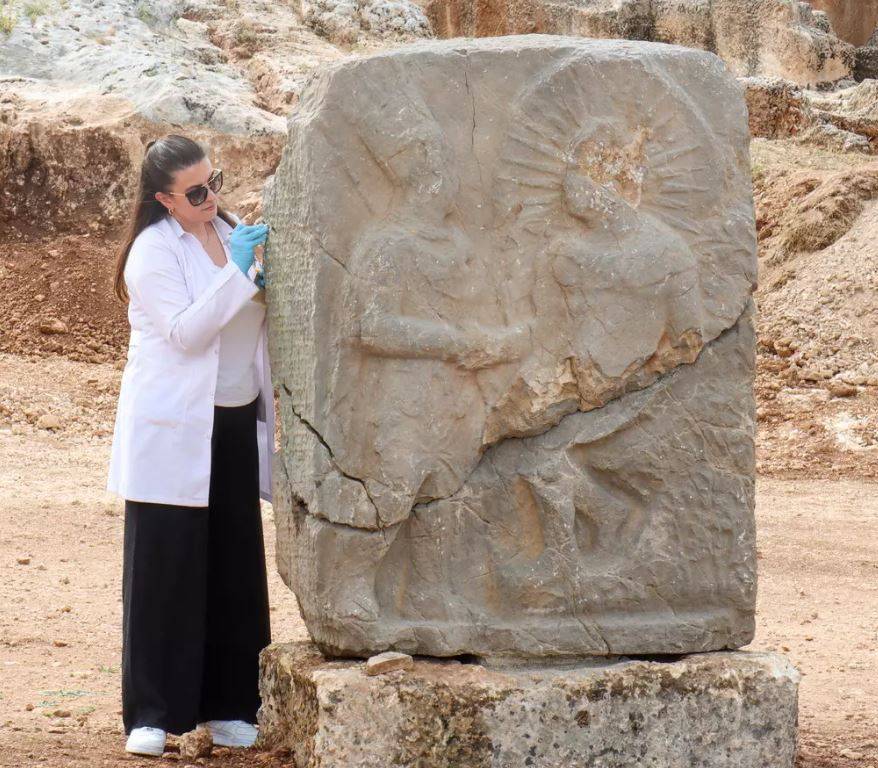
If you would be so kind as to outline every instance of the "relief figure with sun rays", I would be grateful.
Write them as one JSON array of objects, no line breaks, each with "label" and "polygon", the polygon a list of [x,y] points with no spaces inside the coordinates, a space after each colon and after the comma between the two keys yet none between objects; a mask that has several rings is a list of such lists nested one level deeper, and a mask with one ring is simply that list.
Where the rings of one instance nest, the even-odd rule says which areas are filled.
[{"label": "relief figure with sun rays", "polygon": [[270,207],[286,242],[288,299],[276,338],[289,361],[290,447],[284,450],[291,494],[283,563],[313,637],[334,653],[392,648],[417,653],[531,657],[701,650],[737,644],[753,632],[753,291],[756,259],[745,103],[738,83],[705,53],[664,46],[569,39],[430,46],[344,65],[324,77],[291,121],[291,146]]}]

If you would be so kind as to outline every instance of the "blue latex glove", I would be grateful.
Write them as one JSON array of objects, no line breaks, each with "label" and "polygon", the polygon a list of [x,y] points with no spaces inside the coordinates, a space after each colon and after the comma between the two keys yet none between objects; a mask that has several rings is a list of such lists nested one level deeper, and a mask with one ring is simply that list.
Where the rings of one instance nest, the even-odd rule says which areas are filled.
[{"label": "blue latex glove", "polygon": [[264,224],[253,225],[238,224],[230,234],[229,243],[231,259],[246,276],[255,259],[254,251],[257,246],[262,244],[267,240],[268,226]]}]

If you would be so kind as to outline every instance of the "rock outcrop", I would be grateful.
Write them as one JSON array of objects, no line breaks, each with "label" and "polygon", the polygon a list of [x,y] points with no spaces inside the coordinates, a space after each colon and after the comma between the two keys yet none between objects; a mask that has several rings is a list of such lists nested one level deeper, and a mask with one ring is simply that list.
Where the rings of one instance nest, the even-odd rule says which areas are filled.
[{"label": "rock outcrop", "polygon": [[807,0],[815,9],[825,12],[831,22],[833,30],[839,38],[858,47],[866,44],[872,36],[878,25],[878,0]]},{"label": "rock outcrop", "polygon": [[720,56],[736,75],[780,77],[800,85],[812,85],[833,82],[850,75],[854,66],[854,47],[834,35],[825,17],[815,12],[807,3],[795,0],[602,0],[429,0],[427,12],[437,36],[450,37],[462,35],[479,36],[531,33],[573,34],[587,37],[647,40],[678,44],[711,51]]},{"label": "rock outcrop", "polygon": [[429,22],[420,6],[408,0],[303,0],[300,4],[303,17],[310,27],[330,41],[341,44],[352,44],[357,42],[366,34],[382,39],[412,40],[418,38],[430,38],[432,34]]},{"label": "rock outcrop", "polygon": [[391,648],[409,653],[550,656],[590,653],[664,653],[740,646],[752,637],[755,578],[753,542],[753,347],[750,299],[755,280],[755,240],[744,92],[715,55],[675,46],[538,35],[422,44],[335,65],[312,81],[291,121],[287,148],[264,202],[273,230],[269,253],[271,350],[284,434],[276,494],[279,570],[296,593],[312,637],[328,652],[366,654]]},{"label": "rock outcrop", "polygon": [[[9,29],[0,34],[0,224],[29,231],[82,230],[120,225],[128,212],[144,148],[147,141],[169,132],[186,133],[210,146],[212,161],[226,170],[225,203],[243,216],[259,207],[261,186],[277,165],[285,130],[285,114],[294,105],[303,84],[313,70],[347,52],[314,32],[292,6],[270,0],[237,0],[229,3],[210,0],[166,0],[134,3],[121,0],[71,0],[65,3],[33,4],[28,18],[20,4],[10,4],[2,10]],[[361,31],[360,46],[394,44],[378,35],[384,22],[375,16],[374,28]],[[389,28],[395,23],[392,14],[385,19]],[[377,4],[373,16],[385,7]]]},{"label": "rock outcrop", "polygon": [[878,145],[878,119],[875,114],[878,103],[878,84],[873,80],[847,85],[825,92],[804,89],[780,78],[742,78],[746,91],[751,136],[772,139],[795,138],[797,142],[846,153],[874,154]]}]

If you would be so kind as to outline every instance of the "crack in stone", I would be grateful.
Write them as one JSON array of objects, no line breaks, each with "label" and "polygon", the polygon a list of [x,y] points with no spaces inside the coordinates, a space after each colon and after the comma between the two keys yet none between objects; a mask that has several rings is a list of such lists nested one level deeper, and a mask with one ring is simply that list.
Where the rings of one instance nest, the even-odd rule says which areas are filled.
[{"label": "crack in stone", "polygon": [[[341,475],[346,478],[361,485],[375,512],[380,530],[386,527],[383,523],[378,506],[369,491],[365,481],[345,472],[339,465],[330,446],[315,427],[306,419],[289,403],[289,408],[293,414],[320,443],[326,450],[333,468]],[[292,397],[292,393],[285,383],[281,383],[288,396]],[[343,523],[335,523],[360,530],[370,530],[368,529],[361,529],[357,526],[348,526]]]},{"label": "crack in stone", "polygon": [[466,90],[470,97],[472,112],[471,147],[472,155],[478,169],[480,184],[484,189],[484,184],[481,165],[480,161],[475,151],[476,114],[476,108],[474,96],[470,88],[468,77],[469,67],[469,57],[464,51],[464,71],[463,69]]},{"label": "crack in stone", "polygon": [[[475,472],[482,466],[484,459],[493,449],[510,440],[532,439],[538,437],[558,428],[568,419],[578,414],[586,412],[580,408],[565,415],[555,424],[536,434],[524,436],[514,436],[504,437],[488,446],[481,455],[480,459],[466,475],[455,491],[445,496],[416,504],[413,509],[418,507],[425,508],[431,504],[454,498],[463,488]],[[614,402],[624,396],[638,392],[646,392],[664,383],[666,379],[685,367],[697,363],[704,351],[717,343],[727,334],[736,330],[741,320],[751,307],[752,298],[747,303],[733,324],[724,330],[711,341],[703,345],[696,359],[690,363],[683,362],[661,375],[646,388],[623,393],[591,411],[597,411]]]},{"label": "crack in stone", "polygon": [[[561,427],[565,421],[574,416],[588,411],[578,409],[563,416],[560,421],[541,432],[533,435],[504,437],[484,449],[478,460],[452,493],[413,504],[410,515],[420,510],[426,510],[431,505],[452,499],[457,496],[473,476],[499,445],[511,440],[533,439]],[[697,357],[691,362],[682,362],[660,376],[647,387],[629,392],[624,392],[591,411],[597,411],[625,396],[637,392],[646,392],[664,383],[666,379],[685,367],[696,364],[704,351],[719,342],[726,334],[736,331],[742,319],[751,310],[752,296],[747,302],[735,321],[713,339],[703,345]],[[290,405],[290,409],[296,417],[310,431],[326,450],[334,469],[344,477],[361,485],[375,511],[380,531],[392,526],[386,526],[380,514],[379,507],[369,492],[364,480],[347,473],[339,466],[329,445],[315,428]],[[346,527],[369,532],[373,530],[341,523],[332,523]],[[293,396],[286,384],[281,383],[288,395]]]}]

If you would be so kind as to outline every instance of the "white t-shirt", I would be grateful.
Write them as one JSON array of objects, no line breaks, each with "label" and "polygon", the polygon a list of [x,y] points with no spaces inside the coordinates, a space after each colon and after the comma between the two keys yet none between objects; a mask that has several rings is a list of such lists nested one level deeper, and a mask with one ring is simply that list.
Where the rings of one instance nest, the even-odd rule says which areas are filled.
[{"label": "white t-shirt", "polygon": [[[260,329],[265,317],[265,305],[251,298],[221,329],[217,379],[214,404],[220,406],[239,406],[252,402],[258,395],[260,387],[255,360]],[[230,260],[230,255],[227,243],[220,238],[226,253],[226,257]],[[217,272],[223,269],[211,261],[211,264]]]}]

